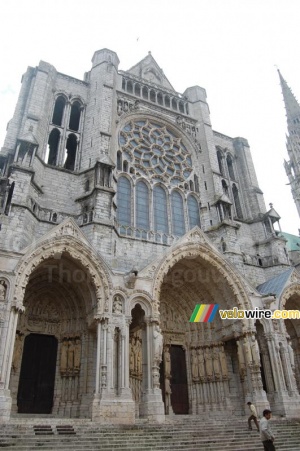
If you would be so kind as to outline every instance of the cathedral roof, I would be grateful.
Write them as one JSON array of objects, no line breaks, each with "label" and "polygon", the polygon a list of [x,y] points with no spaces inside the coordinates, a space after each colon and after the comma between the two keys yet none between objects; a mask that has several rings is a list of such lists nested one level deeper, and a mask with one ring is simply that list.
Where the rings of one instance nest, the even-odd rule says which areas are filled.
[{"label": "cathedral roof", "polygon": [[289,280],[291,275],[295,269],[293,268],[289,268],[289,269],[270,279],[257,287],[258,292],[262,294],[263,295],[276,295],[277,298],[279,298],[283,291]]},{"label": "cathedral roof", "polygon": [[147,56],[138,63],[129,69],[127,72],[138,77],[171,90],[175,91],[173,87],[165,75],[163,71],[159,66],[155,60],[150,51]]},{"label": "cathedral roof", "polygon": [[281,232],[277,235],[284,237],[287,241],[286,248],[287,246],[288,251],[299,251],[300,253],[300,236],[294,235],[285,232]]}]

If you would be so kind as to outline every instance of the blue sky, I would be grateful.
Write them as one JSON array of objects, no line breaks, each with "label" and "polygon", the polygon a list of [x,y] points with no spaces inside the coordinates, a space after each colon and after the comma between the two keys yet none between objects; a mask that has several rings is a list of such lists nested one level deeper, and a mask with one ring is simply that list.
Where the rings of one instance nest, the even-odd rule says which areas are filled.
[{"label": "blue sky", "polygon": [[0,59],[1,63],[0,80],[0,142],[2,147],[7,123],[12,116],[20,87],[21,76],[28,66],[35,66],[42,60],[49,62],[59,71],[81,79],[91,66],[91,59],[95,50],[106,47],[116,51],[120,60],[120,69],[127,70],[144,57],[150,51],[176,90],[182,93],[188,86],[199,85],[206,88],[213,129],[232,137],[242,136],[249,141],[260,187],[264,193],[266,205],[272,203],[281,217],[281,229],[297,235],[300,224],[283,166],[283,161],[287,156],[285,144],[286,122],[284,107],[276,67],[278,67],[296,96],[300,100],[300,60],[298,56],[300,4],[299,0],[187,0],[183,1],[154,0],[150,2],[133,0],[113,0],[109,2],[90,0],[81,1],[75,0],[12,0],[2,3],[0,21]]}]

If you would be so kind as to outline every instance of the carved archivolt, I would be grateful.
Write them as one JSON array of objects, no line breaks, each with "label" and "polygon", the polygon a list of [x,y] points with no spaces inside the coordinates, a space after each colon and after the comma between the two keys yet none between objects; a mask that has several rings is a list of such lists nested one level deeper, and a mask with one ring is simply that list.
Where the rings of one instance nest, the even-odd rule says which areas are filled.
[{"label": "carved archivolt", "polygon": [[4,279],[0,279],[0,303],[1,301],[3,302],[7,300],[8,285]]},{"label": "carved archivolt", "polygon": [[[250,308],[249,300],[244,286],[240,278],[236,274],[229,264],[216,253],[207,243],[201,242],[192,242],[190,243],[185,243],[173,249],[167,257],[164,257],[156,268],[153,277],[154,282],[153,291],[153,295],[154,299],[160,299],[161,290],[164,278],[174,265],[179,261],[186,258],[195,258],[199,257],[209,265],[217,270],[217,272],[223,276],[232,292],[234,297],[235,297],[237,306],[245,309]],[[194,240],[192,236],[187,238]],[[202,239],[199,236],[199,241]]]},{"label": "carved archivolt", "polygon": [[23,305],[25,290],[31,273],[42,263],[51,258],[56,258],[63,254],[67,254],[80,264],[86,273],[87,277],[87,281],[94,289],[97,300],[97,305],[98,313],[102,312],[104,308],[104,299],[108,299],[112,286],[111,279],[105,264],[102,262],[99,263],[99,257],[94,254],[90,248],[84,243],[74,236],[67,236],[55,237],[45,242],[40,244],[38,248],[25,254],[20,261],[16,270],[16,280],[14,298],[14,307],[23,310]]},{"label": "carved archivolt", "polygon": [[295,296],[299,297],[299,310],[300,308],[300,284],[298,283],[294,283],[285,289],[281,296],[278,309],[285,309],[286,302],[293,296]]}]

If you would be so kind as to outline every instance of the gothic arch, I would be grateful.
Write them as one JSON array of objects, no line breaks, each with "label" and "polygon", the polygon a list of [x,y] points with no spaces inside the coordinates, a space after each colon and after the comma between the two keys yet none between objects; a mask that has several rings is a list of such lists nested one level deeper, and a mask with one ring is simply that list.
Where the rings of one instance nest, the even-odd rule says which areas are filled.
[{"label": "gothic arch", "polygon": [[153,315],[153,311],[150,294],[144,293],[134,293],[130,298],[128,304],[127,303],[126,314],[131,316],[131,312],[137,304],[139,304],[145,312],[146,317],[150,317]]},{"label": "gothic arch", "polygon": [[164,278],[172,267],[178,262],[186,258],[188,259],[200,257],[204,261],[211,265],[214,268],[224,277],[232,291],[233,294],[236,301],[236,306],[242,309],[250,308],[250,304],[246,289],[242,281],[231,267],[231,265],[220,256],[206,241],[202,236],[202,231],[197,233],[197,229],[194,229],[192,233],[185,236],[190,242],[179,244],[172,249],[170,251],[160,262],[156,268],[153,277],[154,282],[153,287],[153,297],[157,303],[160,298],[160,293]]},{"label": "gothic arch", "polygon": [[300,284],[298,283],[294,283],[290,285],[283,291],[283,292],[280,298],[278,308],[280,309],[284,309],[287,307],[285,307],[288,300],[294,295],[298,295],[300,299]]},{"label": "gothic arch", "polygon": [[30,249],[21,259],[16,269],[16,276],[15,289],[13,301],[14,306],[22,310],[24,309],[24,300],[25,290],[31,274],[40,264],[51,258],[55,258],[55,256],[65,254],[81,265],[86,273],[89,277],[89,281],[94,290],[95,302],[97,305],[97,315],[108,309],[107,301],[112,287],[112,283],[110,275],[105,263],[82,241],[79,238],[69,235],[50,238],[40,243],[33,249]]}]

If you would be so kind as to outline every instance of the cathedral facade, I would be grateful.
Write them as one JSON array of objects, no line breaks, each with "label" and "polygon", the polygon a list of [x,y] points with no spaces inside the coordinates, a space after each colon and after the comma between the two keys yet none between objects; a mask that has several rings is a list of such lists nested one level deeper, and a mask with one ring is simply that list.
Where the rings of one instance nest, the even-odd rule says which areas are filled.
[{"label": "cathedral facade", "polygon": [[94,53],[91,69],[82,80],[60,73],[51,65],[42,61],[35,68],[29,67],[23,76],[20,94],[0,156],[0,248],[0,417],[3,422],[18,414],[47,414],[68,418],[88,418],[104,423],[134,423],[137,417],[163,423],[167,415],[184,414],[189,415],[245,414],[246,401],[253,401],[259,410],[269,406],[276,415],[297,416],[300,399],[300,319],[263,317],[222,319],[218,311],[212,321],[190,322],[196,305],[217,306],[219,310],[292,311],[300,311],[300,275],[291,264],[285,240],[274,228],[280,217],[272,206],[267,210],[256,176],[247,139],[239,137],[233,138],[212,129],[205,90],[198,86],[188,87],[183,94],[176,92],[150,53],[127,72],[120,70],[118,56],[112,50],[102,49]]}]

